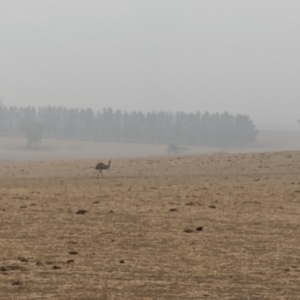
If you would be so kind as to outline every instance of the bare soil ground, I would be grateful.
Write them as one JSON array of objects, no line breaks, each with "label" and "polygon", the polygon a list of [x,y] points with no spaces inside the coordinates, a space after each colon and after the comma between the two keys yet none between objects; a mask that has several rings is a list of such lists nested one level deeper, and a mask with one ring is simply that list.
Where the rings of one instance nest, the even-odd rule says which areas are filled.
[{"label": "bare soil ground", "polygon": [[[113,159],[110,171],[104,171],[104,178],[96,179],[97,174],[93,167],[99,160],[84,160],[20,162],[3,162],[0,167],[0,299],[70,299],[74,300],[149,299],[300,299],[300,152],[280,152],[274,153],[225,154]],[[86,210],[85,214],[76,214],[79,210]]]}]

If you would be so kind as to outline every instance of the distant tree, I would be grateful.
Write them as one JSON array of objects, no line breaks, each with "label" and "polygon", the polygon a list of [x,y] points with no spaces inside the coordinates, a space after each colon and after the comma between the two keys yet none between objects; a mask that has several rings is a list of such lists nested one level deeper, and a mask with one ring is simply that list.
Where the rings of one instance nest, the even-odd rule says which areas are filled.
[{"label": "distant tree", "polygon": [[7,109],[2,105],[0,105],[0,134],[5,132],[6,131],[7,115]]},{"label": "distant tree", "polygon": [[222,145],[231,144],[235,142],[235,129],[234,116],[231,115],[226,112],[222,114],[221,114],[219,119],[218,134],[218,144]]},{"label": "distant tree", "polygon": [[186,136],[187,118],[185,113],[181,112],[177,112],[175,116],[174,115],[174,120],[172,136],[172,142],[180,144],[186,144]]},{"label": "distant tree", "polygon": [[235,136],[239,144],[244,145],[248,144],[250,142],[255,142],[258,131],[255,126],[253,122],[248,115],[237,115],[235,118]]},{"label": "distant tree", "polygon": [[78,128],[79,132],[79,137],[83,139],[89,139],[93,135],[94,119],[94,111],[91,109],[81,109],[79,113],[79,124]]},{"label": "distant tree", "polygon": [[103,136],[103,115],[102,113],[98,111],[95,115],[94,125],[93,132],[93,136],[95,140],[102,140]]},{"label": "distant tree", "polygon": [[191,145],[194,144],[196,145],[200,143],[201,135],[200,137],[201,127],[201,116],[199,112],[195,113],[192,113],[188,114],[186,122],[186,143]]},{"label": "distant tree", "polygon": [[27,142],[27,147],[29,148],[34,144],[38,144],[42,139],[44,131],[44,127],[42,123],[35,121],[22,120],[21,125],[21,127],[26,138],[28,143]]},{"label": "distant tree", "polygon": [[202,115],[201,119],[201,123],[200,138],[201,144],[205,145],[209,145],[212,143],[213,135],[212,136],[213,128],[212,115],[207,112],[206,112]]},{"label": "distant tree", "polygon": [[39,108],[38,110],[37,117],[36,119],[44,124],[45,128],[47,128],[47,135],[50,137],[59,137],[61,136],[63,131],[62,128],[63,127],[62,122],[62,116],[63,108],[61,107],[53,107],[49,106],[47,107]]}]

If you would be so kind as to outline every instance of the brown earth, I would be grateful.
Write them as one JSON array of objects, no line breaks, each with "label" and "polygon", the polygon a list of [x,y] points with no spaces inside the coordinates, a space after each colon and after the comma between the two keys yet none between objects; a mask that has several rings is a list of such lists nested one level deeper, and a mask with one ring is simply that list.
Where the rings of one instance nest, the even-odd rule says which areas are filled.
[{"label": "brown earth", "polygon": [[[300,152],[280,152],[276,153],[224,154],[185,156],[113,159],[110,171],[104,171],[104,178],[96,179],[97,173],[93,168],[98,160],[89,160],[1,163],[0,171],[0,299],[70,299],[74,300],[149,299],[300,299]],[[75,214],[80,210],[85,210],[85,214]]]}]

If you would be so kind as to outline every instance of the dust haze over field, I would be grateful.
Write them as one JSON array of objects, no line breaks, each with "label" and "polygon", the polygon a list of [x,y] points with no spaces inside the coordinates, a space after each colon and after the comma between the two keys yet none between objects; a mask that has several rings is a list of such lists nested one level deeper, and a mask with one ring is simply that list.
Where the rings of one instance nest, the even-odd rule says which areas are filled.
[{"label": "dust haze over field", "polygon": [[[127,143],[116,143],[93,141],[72,140],[52,139],[43,139],[41,143],[29,149],[26,147],[27,143],[25,137],[21,138],[9,137],[0,137],[0,161],[4,162],[29,161],[39,161],[72,160],[85,159],[106,160],[114,158],[139,157],[163,156],[167,155],[167,144],[149,144]],[[288,151],[296,151],[300,149],[300,132],[296,131],[262,131],[258,133],[256,142],[243,147],[232,147],[228,146],[221,147],[187,146],[187,150],[178,154],[180,155],[194,155],[216,153],[234,153]]]},{"label": "dust haze over field", "polygon": [[[300,98],[300,35],[299,0],[210,1],[146,0],[102,1],[90,0],[18,1],[0,1],[0,107],[0,299],[17,300],[65,299],[76,300],[159,299],[170,300],[222,299],[229,300],[252,299],[300,299],[300,253],[299,249],[300,175]],[[174,135],[185,149],[177,153],[167,154],[168,143],[174,143]],[[175,115],[170,127],[146,125],[166,124],[165,119],[153,118],[156,114],[168,115],[168,111]],[[111,165],[98,180],[95,165],[100,161],[107,164],[110,159]],[[237,126],[234,118],[242,115],[249,127]],[[127,122],[139,112],[145,122]],[[113,120],[120,115],[119,122],[107,122],[107,115]],[[86,117],[91,111],[79,108],[92,108],[93,119]],[[186,119],[197,125],[193,127],[185,126]],[[207,130],[202,121],[206,111]],[[250,127],[250,139],[244,139]]]},{"label": "dust haze over field", "polygon": [[300,20],[298,16],[300,5],[298,0],[208,1],[151,0],[147,1],[103,1],[91,0],[87,3],[78,0],[68,1],[45,1],[29,0],[25,2],[12,0],[0,2],[0,36],[2,43],[0,58],[0,96],[6,106],[45,106],[90,107],[97,111],[107,107],[129,111],[174,111],[227,112],[233,114],[246,114],[253,118],[259,129],[299,129],[296,122],[300,115],[300,90],[298,82],[300,66],[299,52],[300,40]]}]

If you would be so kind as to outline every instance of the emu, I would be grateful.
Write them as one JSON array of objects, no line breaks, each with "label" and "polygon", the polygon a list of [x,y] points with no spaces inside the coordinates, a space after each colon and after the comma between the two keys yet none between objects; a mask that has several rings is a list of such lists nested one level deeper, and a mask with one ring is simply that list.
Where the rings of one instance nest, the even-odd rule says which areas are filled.
[{"label": "emu", "polygon": [[99,178],[99,174],[101,173],[103,179],[102,169],[103,170],[108,170],[110,166],[111,161],[110,160],[106,166],[104,163],[100,162],[96,165],[95,169],[98,170],[99,170],[98,177],[96,178]]}]

